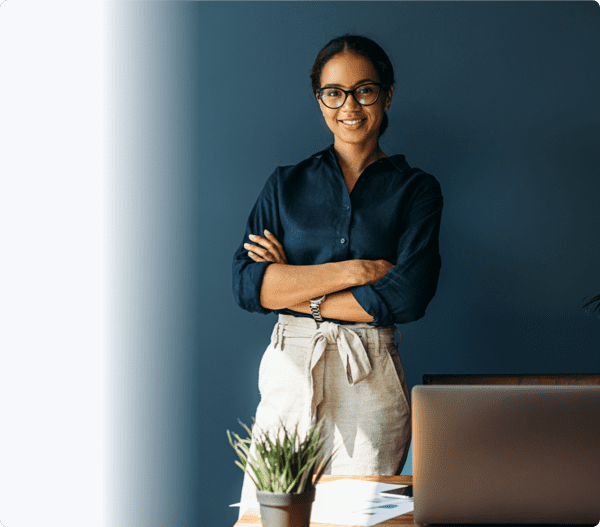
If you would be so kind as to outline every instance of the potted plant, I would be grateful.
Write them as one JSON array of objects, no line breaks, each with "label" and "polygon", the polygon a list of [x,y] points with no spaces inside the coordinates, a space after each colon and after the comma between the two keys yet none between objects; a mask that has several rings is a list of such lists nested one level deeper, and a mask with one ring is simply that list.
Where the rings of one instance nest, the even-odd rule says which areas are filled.
[{"label": "potted plant", "polygon": [[[263,527],[309,527],[310,515],[316,491],[315,487],[334,455],[325,455],[320,426],[313,426],[303,439],[300,435],[297,426],[292,433],[283,426],[269,434],[254,427],[253,432],[241,422],[250,437],[243,439],[227,430],[229,441],[241,460],[235,463],[250,476],[257,488],[257,499],[259,503]],[[250,453],[251,437],[254,437],[254,452]]]}]

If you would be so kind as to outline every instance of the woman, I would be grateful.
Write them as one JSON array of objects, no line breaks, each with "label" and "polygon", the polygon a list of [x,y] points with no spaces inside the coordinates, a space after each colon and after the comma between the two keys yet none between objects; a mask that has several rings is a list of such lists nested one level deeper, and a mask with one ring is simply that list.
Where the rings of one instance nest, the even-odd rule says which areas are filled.
[{"label": "woman", "polygon": [[[408,322],[421,318],[436,289],[440,266],[438,237],[442,205],[440,186],[433,176],[409,167],[403,155],[386,156],[377,141],[387,126],[387,112],[394,92],[394,72],[388,56],[375,42],[364,37],[347,35],[330,41],[320,52],[311,71],[312,88],[326,123],[334,136],[333,146],[294,166],[278,167],[268,180],[251,213],[244,238],[233,259],[233,288],[237,303],[248,311],[280,314],[269,345],[261,361],[259,376],[261,399],[256,415],[256,425],[263,430],[281,424],[304,431],[312,424],[322,422],[329,447],[337,450],[329,471],[334,474],[396,474],[403,468],[410,442],[410,405],[403,370],[394,341],[394,324]],[[252,482],[245,477],[242,501],[254,499]]]}]

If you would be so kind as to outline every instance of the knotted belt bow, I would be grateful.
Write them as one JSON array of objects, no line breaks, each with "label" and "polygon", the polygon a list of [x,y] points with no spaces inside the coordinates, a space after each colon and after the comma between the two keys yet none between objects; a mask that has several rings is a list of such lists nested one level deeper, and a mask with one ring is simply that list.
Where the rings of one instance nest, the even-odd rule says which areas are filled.
[{"label": "knotted belt bow", "polygon": [[289,326],[278,323],[273,334],[273,344],[276,349],[282,342],[283,333],[292,337],[307,337],[312,335],[308,348],[308,362],[309,396],[304,409],[300,429],[306,431],[316,423],[316,410],[323,398],[323,384],[324,368],[321,359],[328,344],[336,344],[343,365],[345,366],[348,384],[355,385],[368,377],[372,370],[371,364],[362,341],[355,332],[341,325],[330,322],[324,322],[316,329],[308,327]]}]

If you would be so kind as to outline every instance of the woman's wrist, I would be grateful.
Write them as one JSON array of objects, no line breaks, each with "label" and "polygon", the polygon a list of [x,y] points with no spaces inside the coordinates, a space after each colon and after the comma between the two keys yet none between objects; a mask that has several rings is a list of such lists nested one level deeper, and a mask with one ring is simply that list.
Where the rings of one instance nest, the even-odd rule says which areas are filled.
[{"label": "woman's wrist", "polygon": [[[332,319],[358,323],[361,322],[369,323],[373,321],[373,317],[366,312],[355,299],[350,291],[341,291],[329,295],[320,306],[321,316],[325,319]],[[309,301],[290,306],[287,309],[300,313],[312,315],[310,308]]]}]

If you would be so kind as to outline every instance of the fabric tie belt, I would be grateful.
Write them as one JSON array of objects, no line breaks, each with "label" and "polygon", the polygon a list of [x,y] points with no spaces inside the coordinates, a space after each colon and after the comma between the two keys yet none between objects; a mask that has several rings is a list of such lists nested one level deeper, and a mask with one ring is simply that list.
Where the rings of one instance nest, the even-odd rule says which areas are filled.
[{"label": "fabric tie belt", "polygon": [[309,392],[299,429],[305,432],[316,423],[316,410],[324,396],[323,378],[324,374],[324,363],[321,359],[328,346],[332,349],[336,347],[345,370],[348,384],[354,386],[369,376],[372,370],[371,363],[363,342],[357,333],[362,333],[367,344],[374,355],[379,355],[380,344],[394,343],[394,328],[378,328],[366,324],[342,325],[331,322],[318,323],[312,319],[287,315],[279,315],[279,321],[274,328],[271,341],[272,346],[282,351],[284,339],[292,345],[306,348],[308,354],[306,362]]}]

